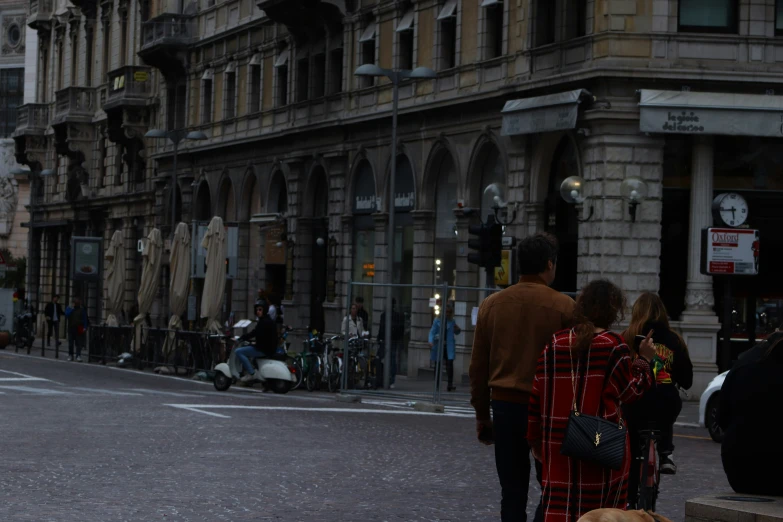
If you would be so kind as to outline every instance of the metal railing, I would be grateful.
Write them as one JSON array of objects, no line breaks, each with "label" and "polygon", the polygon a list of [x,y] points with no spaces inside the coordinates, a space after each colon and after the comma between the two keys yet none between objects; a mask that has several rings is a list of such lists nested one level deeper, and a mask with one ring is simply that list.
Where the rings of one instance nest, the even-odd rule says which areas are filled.
[{"label": "metal railing", "polygon": [[49,124],[49,108],[48,104],[43,104],[31,103],[21,105],[17,110],[17,122],[15,134],[19,135],[26,134],[43,134]]},{"label": "metal railing", "polygon": [[142,50],[159,45],[166,45],[183,46],[191,44],[197,40],[197,27],[194,19],[190,16],[170,13],[161,15],[150,20],[142,24],[142,31],[141,46]]},{"label": "metal railing", "polygon": [[96,95],[96,89],[92,87],[67,87],[56,92],[55,113],[55,121],[58,122],[70,119],[91,119],[97,110]]},{"label": "metal railing", "polygon": [[108,98],[102,101],[103,105],[109,108],[120,105],[144,105],[152,94],[151,67],[135,66],[126,66],[109,72],[109,87]]}]

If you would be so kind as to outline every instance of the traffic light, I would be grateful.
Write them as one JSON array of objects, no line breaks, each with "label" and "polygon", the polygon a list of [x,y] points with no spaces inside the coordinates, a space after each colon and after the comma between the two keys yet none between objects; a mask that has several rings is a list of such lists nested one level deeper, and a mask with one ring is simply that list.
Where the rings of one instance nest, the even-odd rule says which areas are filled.
[{"label": "traffic light", "polygon": [[468,262],[483,267],[489,270],[501,265],[501,258],[503,229],[502,225],[496,222],[494,216],[489,216],[486,224],[472,225],[469,228],[469,234],[478,237],[469,239],[468,244],[469,248],[476,251],[468,254]]}]

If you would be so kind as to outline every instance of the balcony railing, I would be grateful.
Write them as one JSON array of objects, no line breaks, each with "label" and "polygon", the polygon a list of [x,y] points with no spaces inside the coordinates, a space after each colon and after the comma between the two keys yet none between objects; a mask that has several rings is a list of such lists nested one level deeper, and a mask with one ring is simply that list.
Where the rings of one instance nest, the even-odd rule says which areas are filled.
[{"label": "balcony railing", "polygon": [[190,16],[178,14],[164,14],[147,21],[142,24],[142,36],[141,47],[142,51],[158,46],[165,46],[180,47],[189,45],[197,41],[197,26],[194,19]]},{"label": "balcony railing", "polygon": [[53,123],[61,123],[67,121],[77,121],[90,122],[97,108],[96,89],[91,87],[69,87],[56,92],[55,116]]},{"label": "balcony railing", "polygon": [[27,22],[30,27],[37,29],[39,24],[43,22],[47,22],[50,20],[54,10],[54,0],[30,0],[30,14]]},{"label": "balcony railing", "polygon": [[25,104],[18,107],[17,112],[17,123],[14,135],[43,135],[49,123],[49,106],[46,104]]},{"label": "balcony railing", "polygon": [[144,106],[152,95],[152,89],[151,68],[140,66],[126,66],[109,72],[109,91],[108,98],[103,105],[104,109],[108,109],[125,106]]}]

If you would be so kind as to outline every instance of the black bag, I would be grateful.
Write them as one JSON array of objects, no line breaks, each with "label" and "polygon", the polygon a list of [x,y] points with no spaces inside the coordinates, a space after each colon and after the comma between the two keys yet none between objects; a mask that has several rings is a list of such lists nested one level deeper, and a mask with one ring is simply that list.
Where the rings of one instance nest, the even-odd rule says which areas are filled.
[{"label": "black bag", "polygon": [[[577,390],[572,359],[571,362],[571,370],[572,386],[574,394],[573,409],[569,417],[561,449],[562,455],[576,459],[594,463],[608,469],[620,470],[624,462],[626,445],[626,430],[622,418],[616,423],[608,421],[602,417],[581,414],[577,408]],[[568,339],[571,341],[573,329]]]}]

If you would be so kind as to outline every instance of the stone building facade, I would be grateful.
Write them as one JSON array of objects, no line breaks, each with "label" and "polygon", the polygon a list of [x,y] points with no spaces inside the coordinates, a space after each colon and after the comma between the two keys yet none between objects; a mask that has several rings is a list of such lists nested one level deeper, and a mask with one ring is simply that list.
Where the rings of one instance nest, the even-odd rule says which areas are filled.
[{"label": "stone building facade", "polygon": [[[325,322],[326,331],[338,330],[351,282],[403,284],[394,294],[408,321],[399,371],[413,376],[429,365],[430,300],[442,283],[468,288],[487,285],[478,269],[467,262],[469,227],[493,212],[488,186],[499,187],[515,218],[504,233],[518,237],[547,229],[562,241],[557,289],[573,292],[590,280],[604,276],[623,286],[631,303],[642,291],[660,292],[689,345],[697,371],[697,393],[718,370],[718,311],[724,286],[699,272],[700,230],[712,223],[710,207],[715,192],[738,191],[750,198],[752,226],[762,229],[767,256],[782,247],[772,233],[780,222],[781,165],[775,144],[782,136],[754,129],[754,118],[780,114],[780,74],[783,70],[783,7],[778,0],[666,0],[129,0],[31,0],[28,26],[38,33],[36,99],[23,107],[15,136],[18,158],[35,170],[56,168],[56,176],[45,179],[40,213],[34,216],[32,252],[40,302],[67,283],[67,238],[76,233],[108,237],[120,228],[128,241],[128,310],[133,306],[139,264],[135,244],[155,225],[169,231],[173,188],[176,219],[194,223],[218,215],[239,228],[238,272],[227,288],[225,311],[246,317],[259,287],[284,304],[287,322],[300,329]],[[783,288],[762,262],[762,273],[732,295],[738,350],[781,320]],[[432,68],[438,78],[401,84],[398,142],[390,143],[392,90],[388,80],[356,77],[355,68],[368,63],[391,69]],[[472,339],[470,315],[483,293],[461,289],[450,293],[465,333],[458,341],[457,372],[467,372]],[[166,141],[143,138],[148,128],[203,131],[209,139],[179,143],[177,186],[172,188],[173,146]],[[388,183],[392,153],[397,155],[394,258],[387,256]],[[349,293],[363,295],[371,313],[371,332],[376,335],[384,288],[353,285]],[[569,205],[560,195],[560,182],[573,175],[584,177],[586,201]],[[622,182],[630,178],[645,182],[646,195],[632,219]],[[94,296],[92,314],[100,316],[100,287],[69,289]],[[165,317],[166,270],[153,317]],[[731,112],[733,124],[715,124]]]}]

